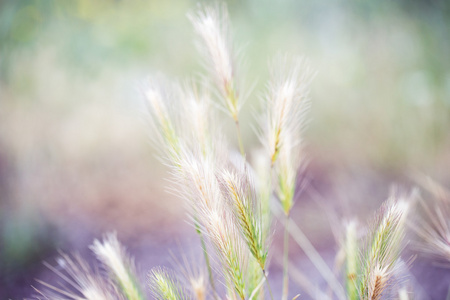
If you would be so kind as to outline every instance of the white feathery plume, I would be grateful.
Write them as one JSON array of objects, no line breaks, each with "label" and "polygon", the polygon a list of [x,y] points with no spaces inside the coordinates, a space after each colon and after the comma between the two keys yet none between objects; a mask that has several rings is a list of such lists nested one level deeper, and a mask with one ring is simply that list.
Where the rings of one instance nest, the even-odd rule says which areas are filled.
[{"label": "white feathery plume", "polygon": [[253,181],[250,177],[246,164],[244,162],[243,166],[238,166],[233,170],[224,170],[221,175],[223,183],[224,194],[230,206],[235,219],[242,236],[246,243],[250,252],[257,261],[263,271],[265,270],[265,264],[267,256],[267,249],[264,243],[260,203],[255,191]]},{"label": "white feathery plume", "polygon": [[[208,292],[207,269],[194,257],[188,257],[183,251],[178,255],[171,255],[177,268],[181,273],[182,277],[181,278],[183,283],[196,300],[206,300]],[[180,260],[177,256],[182,256]]]},{"label": "white feathery plume", "polygon": [[418,246],[419,250],[429,255],[438,259],[443,265],[448,267],[450,260],[450,192],[438,183],[430,178],[422,176],[418,176],[416,180],[431,193],[434,198],[428,201],[424,199],[419,199],[424,214],[419,220],[419,225],[417,226],[413,223],[409,224],[412,228],[422,240]]},{"label": "white feathery plume", "polygon": [[228,281],[232,283],[234,288],[240,299],[245,299],[246,293],[245,276],[246,272],[247,256],[242,240],[234,223],[233,216],[225,209],[208,212],[209,214],[204,216],[204,221],[207,235],[211,241],[222,264],[225,269],[225,275]]},{"label": "white feathery plume", "polygon": [[98,274],[93,272],[87,263],[79,256],[75,255],[73,260],[68,254],[61,254],[61,256],[58,260],[59,267],[56,267],[46,264],[47,267],[56,274],[65,282],[66,286],[62,285],[58,287],[39,280],[37,281],[48,289],[45,291],[41,291],[35,288],[35,289],[40,295],[35,298],[41,300],[39,299],[61,300],[65,299],[72,300],[121,300],[123,299],[110,281],[105,280]]},{"label": "white feathery plume", "polygon": [[359,289],[360,297],[365,300],[379,299],[388,281],[392,275],[397,260],[401,252],[407,215],[408,215],[410,199],[412,195],[407,197],[403,196],[399,197],[392,195],[384,204],[380,211],[377,224],[370,236],[368,247],[362,258],[362,275]]},{"label": "white feathery plume", "polygon": [[293,203],[297,173],[299,169],[306,161],[303,155],[303,131],[307,123],[305,119],[310,107],[309,96],[309,85],[312,78],[312,73],[307,63],[303,59],[297,58],[292,60],[277,58],[272,69],[272,78],[269,84],[266,99],[265,115],[262,121],[262,127],[264,131],[261,137],[262,142],[266,147],[269,153],[270,163],[274,168],[277,185],[276,189],[278,197],[283,207],[285,214],[288,215]]},{"label": "white feathery plume", "polygon": [[[264,146],[266,144],[270,155],[271,164],[275,163],[281,151],[285,146],[293,152],[298,152],[302,142],[302,135],[306,122],[306,115],[310,107],[309,96],[309,87],[313,74],[308,64],[304,59],[298,58],[290,59],[278,57],[273,64],[271,77],[266,98],[266,115],[263,121],[263,128],[265,128],[265,137],[262,137]],[[297,155],[291,155],[293,159]]]},{"label": "white feathery plume", "polygon": [[[172,164],[176,162],[180,151],[181,143],[176,121],[178,118],[174,116],[170,106],[173,97],[169,92],[162,80],[153,78],[154,79],[149,79],[144,88],[144,94],[147,100],[148,110],[150,114],[150,121],[156,132],[156,137],[155,144],[158,145],[162,144],[167,157]],[[171,88],[178,91],[178,87],[174,85]]]},{"label": "white feathery plume", "polygon": [[137,275],[135,273],[134,261],[128,256],[124,247],[118,241],[116,234],[112,233],[105,235],[103,241],[95,240],[90,247],[97,257],[105,266],[112,276],[112,279],[117,282],[128,300],[143,300],[144,298],[139,284]]},{"label": "white feathery plume", "polygon": [[226,108],[236,122],[238,118],[239,107],[234,77],[233,64],[233,59],[231,55],[231,42],[229,36],[229,25],[228,14],[225,6],[205,7],[198,11],[197,15],[191,14],[188,16],[192,23],[196,32],[202,39],[204,46],[201,48],[209,60],[210,67],[217,86],[222,95],[226,101]]},{"label": "white feathery plume", "polygon": [[149,284],[154,297],[158,300],[187,300],[184,290],[180,286],[178,280],[174,279],[169,273],[170,272],[158,267],[151,270],[149,274]]},{"label": "white feathery plume", "polygon": [[222,193],[216,172],[225,164],[215,164],[214,158],[195,155],[186,150],[180,160],[180,172],[178,172],[180,183],[181,193],[190,202],[191,215],[194,219],[194,223],[198,222],[201,226],[200,230],[211,242],[224,269],[224,274],[228,280],[232,283],[235,290],[241,298],[245,296],[244,268],[247,260],[247,255],[231,212]]}]

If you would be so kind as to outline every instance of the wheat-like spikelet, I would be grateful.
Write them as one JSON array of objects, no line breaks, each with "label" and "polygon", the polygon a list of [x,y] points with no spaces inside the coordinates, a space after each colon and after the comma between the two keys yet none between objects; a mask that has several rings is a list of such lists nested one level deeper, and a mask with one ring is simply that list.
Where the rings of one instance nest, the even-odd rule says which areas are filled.
[{"label": "wheat-like spikelet", "polygon": [[233,218],[226,210],[212,211],[208,215],[204,216],[205,220],[205,225],[207,233],[225,270],[225,274],[230,282],[232,282],[234,288],[240,299],[245,299],[246,294],[245,277],[245,273],[247,261],[247,257],[245,249],[236,227],[234,223]]},{"label": "wheat-like spikelet", "polygon": [[288,216],[293,205],[294,193],[295,193],[298,169],[302,161],[300,157],[300,154],[295,152],[294,147],[291,143],[293,142],[292,138],[288,138],[284,143],[283,147],[279,150],[279,156],[277,161],[275,170],[277,182],[276,191],[279,200],[283,208],[284,213]]},{"label": "wheat-like spikelet", "polygon": [[273,64],[271,79],[266,97],[265,117],[263,119],[263,126],[265,133],[263,137],[263,144],[266,145],[270,155],[271,165],[275,164],[282,148],[287,144],[297,153],[301,144],[302,140],[301,134],[306,124],[306,115],[310,106],[309,99],[309,85],[313,76],[308,65],[304,60],[297,58],[289,60],[287,59],[277,58]]},{"label": "wheat-like spikelet", "polygon": [[409,197],[397,197],[393,195],[389,200],[385,202],[380,211],[379,220],[370,237],[367,251],[363,254],[362,261],[362,271],[359,291],[361,299],[378,299],[373,297],[381,294],[392,274],[393,269],[401,251],[406,219],[409,209]]},{"label": "wheat-like spikelet", "polygon": [[427,201],[420,199],[419,203],[424,213],[423,217],[419,219],[418,225],[411,223],[410,225],[421,239],[423,240],[418,246],[419,250],[431,256],[436,258],[448,266],[450,262],[450,192],[429,177],[421,177],[417,179],[421,185],[433,195],[434,199],[430,199]]},{"label": "wheat-like spikelet", "polygon": [[380,300],[383,292],[386,288],[387,282],[390,276],[387,272],[386,268],[382,268],[378,265],[372,269],[370,273],[369,283],[368,298],[366,299],[375,300]]},{"label": "wheat-like spikelet", "polygon": [[301,165],[305,163],[305,158],[302,152],[303,141],[302,134],[306,124],[306,116],[310,105],[308,96],[309,90],[308,90],[312,75],[308,65],[304,60],[298,58],[288,62],[287,59],[278,58],[274,64],[272,72],[272,78],[269,84],[266,99],[265,115],[262,119],[263,134],[261,134],[261,140],[268,150],[271,165],[275,167],[276,189],[278,197],[283,207],[285,214],[288,214],[292,206],[296,183],[297,173]]},{"label": "wheat-like spikelet", "polygon": [[142,300],[144,299],[137,275],[135,273],[133,260],[128,256],[124,247],[118,242],[116,234],[110,233],[104,237],[103,241],[95,240],[90,247],[97,257],[105,266],[110,273],[112,277],[118,284],[128,300]]},{"label": "wheat-like spikelet", "polygon": [[201,37],[203,45],[202,51],[209,60],[209,67],[218,89],[221,93],[227,110],[235,121],[238,121],[239,106],[236,85],[234,77],[233,60],[231,53],[231,41],[229,35],[229,25],[228,14],[225,6],[217,6],[215,7],[205,7],[197,12],[197,14],[190,14],[189,17],[197,34]]},{"label": "wheat-like spikelet", "polygon": [[149,79],[144,88],[144,94],[146,98],[148,110],[150,114],[150,120],[152,125],[156,130],[156,137],[155,144],[160,145],[164,145],[164,149],[167,153],[168,159],[171,163],[176,164],[181,150],[179,133],[177,132],[175,119],[170,110],[169,104],[171,96],[169,95],[168,88],[165,87],[161,79]]},{"label": "wheat-like spikelet", "polygon": [[[309,108],[308,88],[312,75],[306,63],[300,59],[287,60],[278,58],[272,69],[272,77],[268,87],[265,104],[265,114],[262,119],[263,132],[260,137],[268,152],[271,167],[270,172],[274,171],[275,185],[275,190],[287,220],[293,205],[293,200],[296,188],[297,176],[300,167],[305,165],[306,160],[303,156],[302,150],[303,142],[302,133],[306,123],[306,114]],[[289,237],[288,228],[285,226],[284,243],[283,291],[282,300],[286,300],[288,292],[288,257]]]},{"label": "wheat-like spikelet", "polygon": [[257,261],[263,271],[265,270],[265,263],[267,256],[267,249],[263,243],[262,226],[259,214],[260,209],[258,200],[255,193],[253,183],[245,166],[239,171],[233,171],[225,170],[222,175],[223,183],[229,203],[230,203],[235,219],[238,220],[238,227],[250,251],[250,252]]},{"label": "wheat-like spikelet", "polygon": [[261,150],[259,151],[255,151],[252,156],[252,165],[255,171],[255,182],[257,197],[259,200],[260,214],[262,230],[262,244],[269,245],[270,243],[272,232],[272,223],[271,202],[273,189],[272,188],[270,172],[270,165],[266,155],[265,151]]},{"label": "wheat-like spikelet", "polygon": [[123,299],[118,292],[114,285],[108,280],[103,279],[97,272],[93,272],[92,268],[79,255],[75,255],[73,260],[68,254],[61,254],[61,256],[58,260],[58,267],[51,266],[49,263],[45,265],[61,278],[65,284],[58,286],[52,285],[39,280],[37,281],[47,289],[42,291],[35,288],[35,289],[40,295],[36,296],[35,299],[60,300],[64,299],[69,300],[119,300]]},{"label": "wheat-like spikelet", "polygon": [[201,231],[209,238],[224,269],[224,272],[228,280],[232,282],[234,288],[241,298],[245,296],[244,268],[246,263],[246,256],[239,233],[232,214],[221,191],[220,184],[217,178],[216,169],[221,164],[215,165],[213,159],[206,158],[199,155],[193,155],[186,152],[181,161],[183,173],[184,190],[185,196],[190,202],[192,211],[190,215],[197,218],[193,221],[199,221],[201,225]]},{"label": "wheat-like spikelet", "polygon": [[191,143],[190,148],[198,148],[201,154],[204,155],[214,152],[219,145],[218,140],[219,133],[215,127],[214,121],[216,118],[209,94],[205,88],[200,88],[193,83],[185,83],[181,89],[182,93],[179,96],[182,100],[180,104],[180,117],[182,125],[181,131],[181,135],[188,145]]},{"label": "wheat-like spikelet", "polygon": [[[194,299],[199,300],[206,300],[208,292],[207,283],[207,277],[206,273],[207,271],[199,261],[199,259],[195,259],[195,257],[188,257],[183,251],[178,255],[172,255],[173,259],[178,271],[182,274],[181,281],[189,292],[190,292]],[[181,260],[180,260],[178,256],[181,256]]]},{"label": "wheat-like spikelet", "polygon": [[184,289],[180,285],[178,281],[168,274],[170,272],[158,267],[151,270],[149,274],[149,282],[150,288],[155,299],[160,300],[185,300],[189,299],[185,294]]}]

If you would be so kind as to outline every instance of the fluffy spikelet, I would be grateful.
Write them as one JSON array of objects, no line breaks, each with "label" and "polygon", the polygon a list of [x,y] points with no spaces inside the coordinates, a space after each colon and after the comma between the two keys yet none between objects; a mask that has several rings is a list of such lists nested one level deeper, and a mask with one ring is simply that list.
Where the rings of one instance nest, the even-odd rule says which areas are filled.
[{"label": "fluffy spikelet", "polygon": [[371,272],[370,276],[369,291],[369,295],[368,299],[373,300],[380,300],[383,292],[387,284],[388,279],[390,275],[386,273],[386,269],[382,269],[378,266],[376,266]]},{"label": "fluffy spikelet", "polygon": [[278,185],[277,186],[276,191],[281,204],[286,215],[288,215],[293,205],[293,201],[296,185],[297,173],[302,161],[301,162],[300,154],[296,152],[295,147],[291,144],[294,142],[293,138],[287,138],[279,152],[278,160],[276,164],[275,171],[277,178]]},{"label": "fluffy spikelet", "polygon": [[308,88],[313,75],[304,60],[298,58],[288,62],[287,59],[278,58],[274,64],[271,82],[269,83],[265,110],[266,114],[263,120],[264,133],[261,140],[268,150],[270,158],[271,165],[275,167],[275,171],[278,184],[277,189],[277,193],[283,207],[284,212],[288,214],[292,206],[297,173],[301,165],[306,160],[302,156],[302,133],[306,123],[306,115],[309,109]]},{"label": "fluffy spikelet", "polygon": [[270,242],[272,221],[272,216],[271,212],[270,203],[272,195],[272,188],[270,176],[270,165],[268,161],[264,151],[260,150],[261,151],[255,151],[252,156],[254,169],[255,169],[256,185],[256,190],[258,194],[259,203],[260,209],[260,215],[262,226],[262,234],[263,244],[267,246]]},{"label": "fluffy spikelet", "polygon": [[450,262],[450,192],[429,177],[420,177],[418,181],[435,197],[429,201],[424,200],[420,201],[421,207],[423,209],[424,215],[419,221],[419,227],[412,223],[411,226],[422,240],[418,248],[425,253],[435,257],[448,266]]},{"label": "fluffy spikelet", "polygon": [[379,299],[373,297],[381,294],[392,273],[396,261],[401,251],[406,219],[409,209],[409,197],[397,197],[393,195],[383,206],[380,213],[378,224],[374,229],[369,241],[368,248],[363,258],[362,275],[360,289],[360,294],[362,299]]},{"label": "fluffy spikelet", "polygon": [[163,144],[169,159],[172,163],[176,162],[181,149],[179,135],[176,130],[176,125],[174,121],[174,117],[170,113],[168,105],[170,98],[161,80],[154,79],[150,79],[146,85],[144,93],[147,100],[148,110],[151,116],[150,120],[151,120],[153,126],[156,130],[158,139],[156,144]]},{"label": "fluffy spikelet", "polygon": [[218,134],[214,128],[215,127],[212,121],[214,120],[214,115],[209,94],[203,89],[200,90],[195,84],[186,83],[183,87],[180,97],[183,100],[181,104],[182,112],[182,135],[186,142],[196,143],[195,145],[191,145],[190,148],[198,147],[198,148],[202,155],[206,155],[212,152],[216,146],[215,143],[217,134]]},{"label": "fluffy spikelet", "polygon": [[209,215],[210,211],[218,210],[223,200],[219,184],[217,180],[214,168],[214,159],[210,157],[205,158],[188,153],[184,153],[181,163],[184,177],[182,181],[185,186],[184,192],[186,197],[191,203],[193,209],[200,219],[205,216]]},{"label": "fluffy spikelet", "polygon": [[301,135],[306,122],[305,116],[310,106],[308,97],[309,91],[309,85],[313,76],[307,63],[303,60],[299,58],[293,59],[289,61],[285,58],[277,58],[272,69],[272,78],[269,84],[266,105],[266,117],[263,122],[268,125],[266,132],[266,143],[270,154],[271,164],[275,163],[282,148],[287,144],[287,148],[292,147],[298,148],[301,143]]},{"label": "fluffy spikelet", "polygon": [[192,210],[191,215],[195,218],[194,222],[197,221],[201,223],[201,230],[210,240],[216,252],[225,271],[225,275],[241,298],[245,296],[244,269],[246,261],[246,256],[240,236],[232,215],[229,211],[226,201],[222,193],[219,182],[217,178],[216,171],[221,166],[214,163],[215,159],[186,153],[181,161],[184,179],[184,189],[185,197],[190,201]]},{"label": "fluffy spikelet", "polygon": [[222,212],[218,211],[212,211],[206,218],[206,222],[207,233],[211,241],[222,264],[226,270],[228,280],[232,282],[234,288],[240,299],[245,299],[246,292],[244,274],[245,274],[246,256],[242,242],[236,229],[231,215],[230,217],[226,210]]},{"label": "fluffy spikelet", "polygon": [[183,289],[179,285],[178,281],[172,278],[167,271],[161,268],[155,268],[150,271],[149,278],[149,284],[152,291],[154,297],[158,300],[183,300],[188,299],[185,294]]},{"label": "fluffy spikelet", "polygon": [[205,300],[207,296],[208,289],[207,288],[207,271],[203,265],[199,263],[200,259],[193,256],[188,258],[186,254],[182,251],[179,255],[172,255],[173,261],[174,259],[174,264],[181,273],[181,281],[185,287],[186,287],[196,300]]},{"label": "fluffy spikelet", "polygon": [[138,279],[134,271],[134,264],[131,258],[128,257],[125,250],[117,239],[116,234],[110,233],[104,237],[103,241],[95,240],[92,246],[90,247],[97,257],[105,266],[111,274],[113,279],[118,283],[122,291],[128,300],[144,300],[138,281]]},{"label": "fluffy spikelet", "polygon": [[94,273],[87,263],[78,256],[74,256],[74,259],[63,253],[58,261],[59,268],[46,264],[48,268],[60,277],[64,281],[67,286],[63,286],[57,287],[41,281],[37,281],[48,289],[45,291],[36,290],[40,295],[34,299],[43,299],[60,300],[64,299],[75,300],[117,300],[122,299],[109,281],[105,281],[99,274]]},{"label": "fluffy spikelet", "polygon": [[262,270],[265,270],[265,263],[267,255],[267,251],[263,242],[263,238],[262,225],[260,215],[260,204],[257,198],[254,189],[253,182],[250,178],[246,167],[242,167],[242,170],[238,171],[233,171],[225,170],[222,175],[223,182],[227,197],[232,209],[234,217],[238,222],[240,231],[252,255],[256,259]]},{"label": "fluffy spikelet", "polygon": [[160,79],[151,79],[146,87],[145,92],[152,124],[155,129],[156,133],[154,140],[157,146],[163,145],[163,155],[169,165],[175,168],[178,173],[181,169],[181,161],[187,153],[190,155],[197,155],[210,158],[215,156],[220,157],[227,147],[222,136],[217,130],[213,121],[215,118],[214,110],[211,106],[211,98],[204,88],[199,87],[193,82],[187,82],[182,85],[176,84],[168,86]]},{"label": "fluffy spikelet", "polygon": [[215,7],[206,7],[199,11],[196,15],[190,14],[189,17],[197,34],[201,37],[203,44],[203,51],[208,58],[211,71],[218,88],[226,102],[226,107],[232,117],[236,122],[238,120],[239,106],[234,77],[233,64],[233,60],[231,56],[231,45],[228,33],[229,29],[229,25],[228,14],[225,6],[217,6]]}]

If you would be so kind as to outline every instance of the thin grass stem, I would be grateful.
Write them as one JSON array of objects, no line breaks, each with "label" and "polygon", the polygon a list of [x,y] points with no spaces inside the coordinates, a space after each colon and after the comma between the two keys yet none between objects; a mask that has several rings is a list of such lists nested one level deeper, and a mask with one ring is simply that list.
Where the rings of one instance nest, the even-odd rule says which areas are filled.
[{"label": "thin grass stem", "polygon": [[271,299],[271,300],[275,299],[273,297],[273,295],[270,284],[267,277],[265,270],[263,268],[262,273],[263,271],[263,275],[267,284],[267,286]]},{"label": "thin grass stem", "polygon": [[289,228],[288,230],[289,222],[289,215],[286,215],[286,220],[284,234],[284,244],[283,265],[283,285],[282,300],[287,300],[289,288],[289,276],[288,272],[289,258]]},{"label": "thin grass stem", "polygon": [[203,234],[197,221],[195,219],[195,225],[196,231],[199,236],[201,241],[201,245],[207,268],[208,274],[209,279],[213,294],[214,299],[218,300],[217,293],[214,280],[211,266],[209,256],[207,252],[205,240]]},{"label": "thin grass stem", "polygon": [[[289,223],[288,230],[290,234],[293,239],[302,249],[314,265],[325,280],[330,286],[334,292],[340,300],[346,300],[345,292],[343,288],[330,268],[317,251],[299,227],[289,218]],[[286,229],[286,222],[285,218],[281,218],[282,222]]]}]

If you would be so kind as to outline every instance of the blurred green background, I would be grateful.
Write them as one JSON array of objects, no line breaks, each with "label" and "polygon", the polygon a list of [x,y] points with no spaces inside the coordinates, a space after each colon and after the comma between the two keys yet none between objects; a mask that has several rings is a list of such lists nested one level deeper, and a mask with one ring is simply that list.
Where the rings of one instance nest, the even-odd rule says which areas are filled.
[{"label": "blurred green background", "polygon": [[[170,78],[183,79],[192,76],[198,78],[203,71],[201,58],[196,50],[194,33],[185,13],[195,10],[198,1],[180,0],[151,1],[73,0],[1,0],[0,8],[0,298],[30,296],[29,287],[43,271],[42,260],[53,257],[56,248],[79,250],[85,248],[93,237],[110,230],[117,230],[121,238],[138,249],[146,249],[143,240],[160,241],[168,233],[178,237],[190,227],[178,219],[185,214],[179,201],[165,191],[167,171],[154,157],[145,118],[145,107],[140,88],[147,75],[163,72]],[[235,48],[241,55],[237,74],[242,80],[241,91],[255,86],[242,111],[243,129],[247,148],[256,147],[258,142],[251,126],[268,77],[268,61],[278,53],[300,54],[308,58],[317,74],[313,83],[311,120],[307,135],[311,179],[320,195],[343,216],[375,209],[386,195],[390,182],[409,183],[412,175],[419,173],[430,175],[445,185],[450,183],[450,7],[449,1],[406,0],[402,1],[307,1],[229,0],[228,4]],[[310,214],[305,216],[306,229],[320,248],[320,237],[330,236],[322,219]],[[298,210],[308,212],[320,209],[312,203],[309,210],[302,207]]]}]

